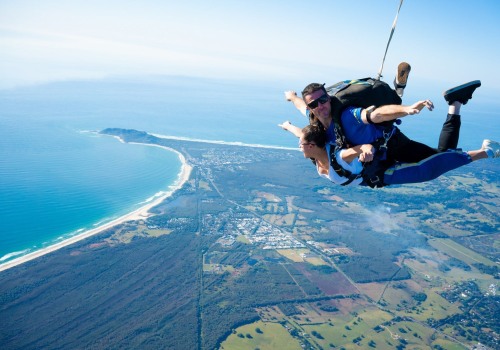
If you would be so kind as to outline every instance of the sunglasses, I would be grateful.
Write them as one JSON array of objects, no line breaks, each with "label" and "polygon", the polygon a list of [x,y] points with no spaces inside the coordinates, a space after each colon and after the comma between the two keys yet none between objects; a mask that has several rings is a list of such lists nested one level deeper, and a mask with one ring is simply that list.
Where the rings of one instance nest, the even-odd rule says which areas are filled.
[{"label": "sunglasses", "polygon": [[323,95],[315,100],[307,104],[307,106],[311,109],[315,109],[320,104],[324,104],[329,101],[329,96],[326,94]]},{"label": "sunglasses", "polygon": [[303,147],[301,146],[310,145],[316,145],[315,143],[311,142],[300,142],[299,140],[299,148]]}]

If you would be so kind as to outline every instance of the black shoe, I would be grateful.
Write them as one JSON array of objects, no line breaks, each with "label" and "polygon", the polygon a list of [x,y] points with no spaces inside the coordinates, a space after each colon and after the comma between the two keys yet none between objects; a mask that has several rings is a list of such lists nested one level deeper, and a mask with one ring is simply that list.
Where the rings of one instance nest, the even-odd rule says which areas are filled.
[{"label": "black shoe", "polygon": [[476,80],[461,85],[445,91],[443,94],[445,99],[449,105],[456,101],[461,103],[465,105],[468,101],[468,100],[472,98],[472,95],[476,88],[481,86],[480,80]]}]

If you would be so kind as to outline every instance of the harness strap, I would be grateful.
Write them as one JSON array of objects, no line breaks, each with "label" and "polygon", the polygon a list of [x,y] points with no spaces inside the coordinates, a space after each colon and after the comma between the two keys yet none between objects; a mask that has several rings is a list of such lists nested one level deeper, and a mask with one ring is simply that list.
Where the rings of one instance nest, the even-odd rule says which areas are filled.
[{"label": "harness strap", "polygon": [[345,169],[337,162],[335,154],[338,148],[337,147],[333,147],[333,145],[330,145],[330,165],[333,169],[339,176],[347,179],[346,181],[339,185],[343,186],[347,186],[355,180],[363,176],[361,175],[363,174],[354,174],[351,172]]},{"label": "harness strap", "polygon": [[342,186],[346,186],[350,184],[355,180],[362,177],[371,187],[383,187],[383,177],[378,176],[379,166],[379,161],[386,160],[387,144],[390,139],[398,130],[396,127],[392,127],[391,130],[384,130],[383,137],[381,137],[371,144],[375,147],[375,159],[371,162],[363,165],[363,171],[359,174],[355,174],[345,169],[337,162],[336,155],[337,150],[344,147],[335,146],[331,143],[329,154],[331,168],[341,177],[348,179],[340,185]]},{"label": "harness strap", "polygon": [[380,155],[380,159],[384,160],[387,150],[387,145],[390,139],[398,130],[396,127],[393,126],[389,129],[385,129],[383,132],[383,136],[379,138],[374,142],[372,144],[375,149]]},{"label": "harness strap", "polygon": [[383,187],[386,185],[383,181],[384,177],[385,167],[382,162],[386,159],[387,148],[387,144],[392,136],[397,133],[399,129],[392,127],[391,130],[384,129],[383,136],[378,139],[372,144],[376,151],[375,155],[373,159],[370,163],[363,163],[363,170],[361,173],[364,180],[367,185],[373,188],[376,187]]},{"label": "harness strap", "polygon": [[346,186],[348,185],[355,180],[362,177],[362,174],[355,175],[351,174],[351,175],[346,182],[342,183],[341,186]]}]

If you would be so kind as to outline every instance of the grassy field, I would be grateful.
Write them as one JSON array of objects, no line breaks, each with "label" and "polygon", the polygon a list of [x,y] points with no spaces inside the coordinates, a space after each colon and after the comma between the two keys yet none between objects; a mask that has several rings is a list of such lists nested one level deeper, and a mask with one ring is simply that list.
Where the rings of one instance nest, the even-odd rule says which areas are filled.
[{"label": "grassy field", "polygon": [[444,335],[437,334],[431,329],[421,324],[405,321],[392,323],[388,326],[382,326],[381,324],[391,319],[390,315],[383,312],[373,310],[357,315],[348,322],[341,318],[332,318],[330,322],[321,324],[302,325],[302,327],[309,337],[311,343],[318,345],[325,349],[331,348],[333,346],[348,349],[366,349],[370,348],[393,349],[405,342],[407,344],[405,349],[421,349],[424,344],[428,345],[430,349],[431,344],[446,344],[446,349],[464,349],[464,347],[446,340]]},{"label": "grassy field", "polygon": [[212,191],[212,189],[209,184],[208,182],[201,180],[200,180],[198,184],[200,190],[201,189],[207,191]]},{"label": "grassy field", "polygon": [[306,255],[305,261],[306,261],[311,264],[316,266],[323,265],[329,265],[328,263],[321,258],[317,256],[311,257],[307,257]]},{"label": "grassy field", "polygon": [[239,235],[236,237],[236,241],[246,244],[250,244],[250,242],[246,236],[244,235]]},{"label": "grassy field", "polygon": [[365,324],[366,323],[369,328],[373,328],[380,324],[381,323],[385,322],[391,319],[392,317],[390,314],[384,311],[376,309],[372,309],[374,310],[367,311],[359,314],[359,316],[362,320]]},{"label": "grassy field", "polygon": [[447,239],[433,239],[429,240],[429,244],[435,248],[444,252],[449,255],[461,260],[469,264],[478,263],[482,263],[486,265],[493,266],[496,264],[488,259],[483,257],[471,250],[451,240]]},{"label": "grassy field", "polygon": [[262,321],[267,322],[277,322],[281,321],[285,319],[285,316],[279,308],[280,307],[274,306],[268,306],[270,307],[266,307],[258,308],[256,309]]},{"label": "grassy field", "polygon": [[277,214],[267,214],[262,217],[266,220],[266,221],[272,224],[282,226],[291,226],[295,218],[295,214],[275,215]]},{"label": "grassy field", "polygon": [[357,284],[358,289],[375,301],[378,301],[382,295],[383,292],[385,288],[386,282],[381,283],[379,282],[373,282],[369,283],[363,283]]},{"label": "grassy field", "polygon": [[282,199],[278,196],[272,193],[264,192],[257,192],[256,195],[258,197],[264,199],[269,202],[274,202],[278,203],[282,201]]},{"label": "grassy field", "polygon": [[461,345],[446,339],[445,335],[437,333],[433,330],[420,324],[412,322],[403,321],[401,322],[397,322],[386,328],[391,334],[391,338],[396,340],[403,339],[407,344],[406,349],[421,349],[423,344],[427,344],[430,348],[437,344],[441,345],[445,349],[462,350],[467,349]]},{"label": "grassy field", "polygon": [[257,322],[240,327],[223,342],[220,347],[221,350],[256,350],[254,349],[267,350],[283,349],[292,350],[298,350],[302,349],[298,340],[291,336],[289,332],[280,323],[274,323],[258,321]]},{"label": "grassy field", "polygon": [[444,339],[436,339],[432,344],[432,346],[438,345],[445,349],[450,350],[461,350],[468,349],[468,348],[454,342]]},{"label": "grassy field", "polygon": [[405,308],[405,305],[412,304],[413,298],[412,300],[411,292],[405,288],[397,288],[393,285],[389,285],[385,290],[380,301],[387,307],[392,310],[396,310],[400,309]]},{"label": "grassy field", "polygon": [[406,344],[406,349],[420,349],[426,345],[430,348],[437,343],[447,349],[462,350],[466,348],[448,340],[444,334],[439,334],[422,324],[408,321],[394,322],[389,325],[382,324],[390,320],[393,316],[380,310],[370,309],[362,313],[346,315],[346,317],[331,317],[328,322],[320,323],[300,324],[292,322],[303,332],[303,336],[307,339],[309,343],[315,347],[326,349],[335,347],[337,348],[342,347],[346,349],[366,349],[370,348],[391,349],[395,349],[402,344]]},{"label": "grassy field", "polygon": [[[461,350],[466,348],[446,338],[446,334],[437,333],[425,325],[426,319],[430,317],[438,319],[454,313],[460,312],[457,306],[449,303],[434,292],[425,291],[429,293],[427,300],[418,305],[413,301],[415,308],[403,310],[397,313],[401,316],[409,316],[417,322],[407,321],[390,322],[395,316],[361,300],[343,299],[335,300],[334,304],[339,310],[335,312],[324,312],[317,308],[315,303],[303,303],[295,306],[301,313],[288,318],[275,307],[268,307],[257,310],[264,321],[260,321],[240,327],[223,342],[221,349],[228,350],[300,349],[300,343],[307,343],[314,349],[328,349],[332,348],[359,349],[377,348],[382,349],[395,349],[404,343],[406,349],[416,349],[431,348],[435,345],[439,345],[446,349]],[[398,292],[402,289],[388,287]],[[299,336],[291,337],[290,331]],[[391,297],[397,298],[397,293]]]},{"label": "grassy field", "polygon": [[[432,252],[421,250],[413,250],[419,256],[415,259],[406,259],[405,264],[412,272],[414,278],[418,277],[428,282],[426,287],[441,287],[461,281],[468,280],[476,280],[484,291],[490,284],[495,282],[491,275],[483,274],[473,267],[468,271],[454,267],[445,272],[439,269],[440,264],[446,264],[449,258],[443,251],[436,251]],[[457,250],[461,249],[460,255],[469,250],[459,245],[452,245],[457,249],[451,249],[449,244],[439,246],[450,251],[450,256],[452,252],[458,255]],[[455,243],[446,239],[446,243],[450,242]],[[483,261],[488,260],[483,258]],[[435,243],[438,245],[441,243]]]},{"label": "grassy field", "polygon": [[401,316],[410,316],[416,320],[424,322],[429,318],[442,319],[448,316],[456,314],[461,312],[457,305],[450,303],[439,295],[437,291],[441,290],[440,288],[436,290],[426,290],[427,299],[423,302],[419,303],[414,302],[414,307],[407,309],[403,312],[399,312]]},{"label": "grassy field", "polygon": [[134,238],[139,237],[150,237],[154,238],[170,234],[173,230],[165,229],[151,229],[147,227],[142,220],[131,223],[125,223],[115,231],[115,233],[107,239],[108,243],[113,244],[119,243],[126,244],[131,243]]},{"label": "grassy field", "polygon": [[307,249],[280,249],[276,251],[281,255],[295,262],[304,262],[304,254],[309,254],[311,250]]},{"label": "grassy field", "polygon": [[213,264],[203,264],[203,271],[206,272],[218,273],[222,273],[226,271],[232,272],[235,270],[233,266],[229,265]]},{"label": "grassy field", "polygon": [[373,332],[375,326],[392,318],[389,314],[373,306],[362,301],[357,302],[353,300],[345,299],[334,301],[339,312],[324,312],[310,304],[302,304],[297,307],[301,312],[301,314],[287,319],[291,324],[295,325],[296,329],[307,339],[310,344],[319,348],[327,349],[332,347],[341,345],[347,348],[356,345],[352,342],[361,336]]}]

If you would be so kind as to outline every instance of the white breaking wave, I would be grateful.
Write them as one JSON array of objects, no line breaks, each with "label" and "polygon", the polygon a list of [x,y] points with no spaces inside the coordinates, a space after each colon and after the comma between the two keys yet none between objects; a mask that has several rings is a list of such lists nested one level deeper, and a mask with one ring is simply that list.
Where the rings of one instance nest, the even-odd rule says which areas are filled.
[{"label": "white breaking wave", "polygon": [[160,191],[154,194],[154,195],[139,203],[139,205],[141,205],[152,202],[153,201],[158,198],[162,197],[163,196],[168,192],[165,191]]},{"label": "white breaking wave", "polygon": [[184,137],[172,136],[163,135],[150,133],[152,135],[159,138],[175,140],[193,142],[205,143],[214,144],[227,145],[245,147],[263,148],[270,149],[290,150],[301,151],[297,148],[293,148],[281,146],[276,146],[257,144],[249,144],[241,142],[237,142],[216,140],[208,140],[193,138]]},{"label": "white breaking wave", "polygon": [[23,255],[31,251],[29,250],[31,249],[25,249],[25,250],[14,252],[7,254],[0,258],[0,261],[4,261],[12,258],[13,257],[20,255]]}]

